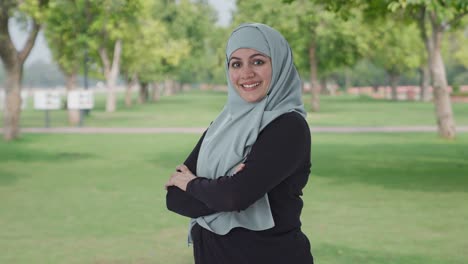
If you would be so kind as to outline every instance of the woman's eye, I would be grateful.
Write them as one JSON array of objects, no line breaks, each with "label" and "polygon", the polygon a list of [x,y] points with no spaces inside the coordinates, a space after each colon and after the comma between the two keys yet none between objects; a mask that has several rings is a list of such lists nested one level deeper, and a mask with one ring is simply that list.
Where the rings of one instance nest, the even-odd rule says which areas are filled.
[{"label": "woman's eye", "polygon": [[264,63],[264,61],[262,60],[256,60],[252,63],[255,65],[263,65]]},{"label": "woman's eye", "polygon": [[238,62],[232,62],[231,65],[232,68],[239,68],[240,67],[240,63]]}]

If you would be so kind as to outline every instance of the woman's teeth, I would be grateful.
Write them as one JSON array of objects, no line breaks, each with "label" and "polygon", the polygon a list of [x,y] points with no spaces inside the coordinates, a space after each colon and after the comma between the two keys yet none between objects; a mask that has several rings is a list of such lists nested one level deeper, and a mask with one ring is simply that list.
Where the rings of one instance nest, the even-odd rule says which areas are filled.
[{"label": "woman's teeth", "polygon": [[261,83],[257,82],[259,83],[249,84],[251,85],[243,84],[242,86],[245,88],[252,88],[259,85]]}]

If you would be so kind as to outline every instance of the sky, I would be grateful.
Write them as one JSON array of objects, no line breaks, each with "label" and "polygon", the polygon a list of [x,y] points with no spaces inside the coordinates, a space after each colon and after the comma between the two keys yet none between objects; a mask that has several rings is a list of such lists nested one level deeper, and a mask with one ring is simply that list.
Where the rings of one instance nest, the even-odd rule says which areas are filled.
[{"label": "sky", "polygon": [[[50,50],[42,32],[41,31],[36,40],[35,45],[25,63],[28,65],[36,61],[40,60],[46,62],[51,62],[52,58]],[[231,17],[231,13],[235,7],[235,0],[208,0],[209,3],[217,10],[218,14],[218,25],[225,26],[229,24]],[[10,30],[12,37],[14,43],[18,49],[25,42],[26,38],[26,34],[19,29],[19,27],[10,23]]]}]

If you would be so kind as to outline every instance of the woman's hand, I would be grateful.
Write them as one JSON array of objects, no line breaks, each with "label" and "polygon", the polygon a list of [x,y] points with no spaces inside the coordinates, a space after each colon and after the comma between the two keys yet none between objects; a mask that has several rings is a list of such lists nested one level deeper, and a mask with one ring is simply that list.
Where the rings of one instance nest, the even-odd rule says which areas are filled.
[{"label": "woman's hand", "polygon": [[236,174],[244,169],[245,165],[246,164],[242,163],[238,165],[237,164],[236,170],[235,168],[234,174]]},{"label": "woman's hand", "polygon": [[[165,185],[165,189],[170,186],[175,186],[179,188],[184,191],[186,191],[186,188],[188,184],[191,180],[195,179],[196,177],[188,168],[188,167],[182,164],[183,165],[178,165],[176,168],[176,172],[173,173],[166,184]],[[244,169],[245,165],[246,164],[242,163],[238,165],[237,166],[235,170],[234,173],[235,174],[239,172]]]},{"label": "woman's hand", "polygon": [[186,188],[188,184],[191,180],[195,179],[196,177],[186,166],[182,164],[183,165],[178,165],[176,168],[176,172],[173,173],[166,184],[165,185],[165,189],[170,186],[175,186],[179,188],[184,191],[186,191]]}]

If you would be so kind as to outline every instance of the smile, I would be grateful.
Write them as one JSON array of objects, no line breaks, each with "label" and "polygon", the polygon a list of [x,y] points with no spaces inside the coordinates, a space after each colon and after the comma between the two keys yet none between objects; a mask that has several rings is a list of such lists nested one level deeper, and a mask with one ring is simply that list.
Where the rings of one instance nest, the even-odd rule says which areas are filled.
[{"label": "smile", "polygon": [[259,82],[251,84],[244,84],[240,85],[244,88],[248,88],[247,89],[253,88],[259,85],[261,83]]}]

